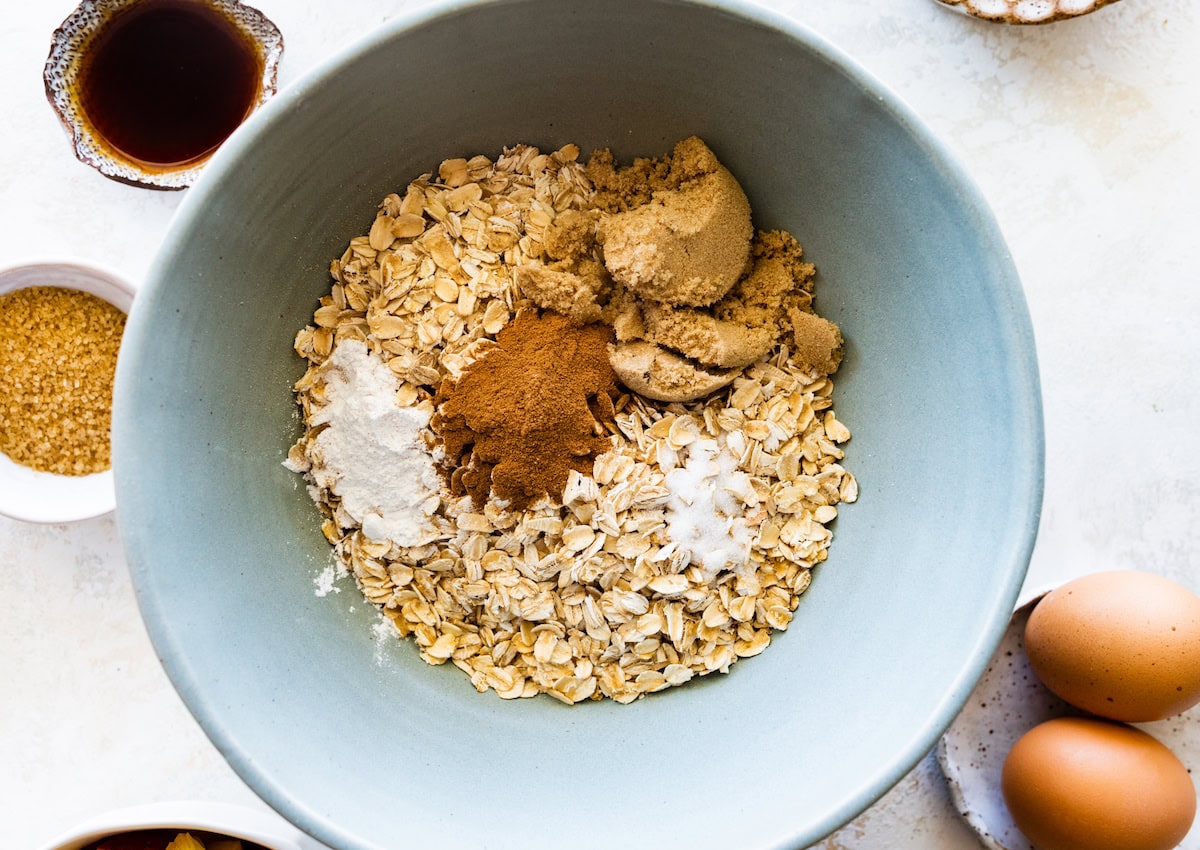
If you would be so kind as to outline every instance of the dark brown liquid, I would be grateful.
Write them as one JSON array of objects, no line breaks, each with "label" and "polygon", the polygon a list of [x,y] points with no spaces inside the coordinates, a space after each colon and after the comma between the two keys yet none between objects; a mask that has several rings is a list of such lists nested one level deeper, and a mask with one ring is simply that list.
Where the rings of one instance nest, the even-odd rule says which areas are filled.
[{"label": "dark brown liquid", "polygon": [[181,165],[211,153],[243,121],[258,98],[262,64],[256,44],[220,12],[201,0],[142,0],[115,14],[86,46],[77,91],[83,111],[102,139],[119,153],[138,162],[161,166]]}]

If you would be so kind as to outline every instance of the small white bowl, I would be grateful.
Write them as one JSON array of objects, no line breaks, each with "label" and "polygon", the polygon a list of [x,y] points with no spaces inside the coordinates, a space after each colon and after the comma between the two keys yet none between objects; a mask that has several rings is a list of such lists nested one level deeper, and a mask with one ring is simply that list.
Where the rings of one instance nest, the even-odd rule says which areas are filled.
[{"label": "small white bowl", "polygon": [[329,850],[302,832],[275,814],[229,804],[206,802],[163,802],[127,808],[105,813],[88,820],[42,846],[39,850],[80,850],[95,841],[112,836],[145,829],[201,830],[256,843],[269,850]]},{"label": "small white bowl", "polygon": [[[68,476],[37,471],[16,463],[0,452],[0,514],[28,522],[55,523],[81,520],[112,512],[115,503],[112,469],[85,476]],[[0,295],[28,287],[47,286],[75,289],[95,295],[128,314],[136,290],[116,274],[93,266],[70,262],[36,262],[0,270]]]}]

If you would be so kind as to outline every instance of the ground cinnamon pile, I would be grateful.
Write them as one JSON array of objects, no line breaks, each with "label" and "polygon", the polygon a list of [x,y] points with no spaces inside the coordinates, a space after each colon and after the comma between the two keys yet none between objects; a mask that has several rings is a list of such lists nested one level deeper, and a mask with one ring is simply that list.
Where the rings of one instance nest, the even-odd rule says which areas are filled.
[{"label": "ground cinnamon pile", "polygon": [[613,338],[611,329],[599,323],[580,327],[561,315],[525,310],[497,335],[496,345],[468,367],[458,379],[444,379],[435,400],[437,411],[430,424],[443,443],[449,465],[451,490],[457,495],[469,494],[474,505],[481,508],[491,497],[507,501],[513,510],[523,510],[544,494],[559,499],[572,469],[590,473],[595,456],[611,448],[598,423],[612,421],[616,384],[606,348]]}]

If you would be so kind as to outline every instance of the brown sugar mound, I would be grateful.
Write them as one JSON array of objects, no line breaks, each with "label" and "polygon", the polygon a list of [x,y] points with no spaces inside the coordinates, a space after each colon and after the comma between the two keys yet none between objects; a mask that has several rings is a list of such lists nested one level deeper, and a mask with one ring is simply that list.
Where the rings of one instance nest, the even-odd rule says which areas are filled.
[{"label": "brown sugar mound", "polygon": [[451,491],[458,495],[469,494],[474,505],[481,508],[491,497],[507,501],[513,510],[523,510],[542,496],[560,498],[571,470],[590,472],[594,458],[611,447],[598,423],[612,421],[617,388],[607,349],[613,338],[611,329],[601,323],[580,327],[563,316],[524,310],[496,336],[496,344],[455,379],[445,378],[435,399],[436,412],[430,424],[440,438],[447,456]]},{"label": "brown sugar mound", "polygon": [[813,313],[794,309],[789,313],[793,328],[793,354],[797,365],[809,371],[815,371],[827,375],[836,372],[842,360],[844,344],[839,326]]},{"label": "brown sugar mound", "polygon": [[706,369],[673,352],[652,343],[643,341],[633,341],[609,346],[609,357],[614,371],[622,383],[631,390],[648,398],[669,402],[688,401],[708,395],[730,384],[740,373],[739,369],[721,371]]},{"label": "brown sugar mound", "polygon": [[650,202],[655,192],[678,190],[684,182],[713,172],[721,166],[715,155],[700,138],[693,136],[678,142],[670,155],[658,159],[636,158],[631,166],[618,167],[610,148],[592,152],[586,167],[586,175],[593,185],[595,191],[593,202],[596,208],[607,213],[620,213]]},{"label": "brown sugar mound", "polygon": [[718,318],[740,325],[769,331],[774,343],[782,340],[792,329],[789,313],[793,310],[811,311],[815,267],[802,261],[802,248],[791,234],[781,231],[760,231],[754,241],[752,252],[754,264],[750,273],[741,279],[729,293],[712,308]]},{"label": "brown sugar mound", "polygon": [[543,246],[548,262],[523,264],[514,270],[514,279],[522,294],[540,307],[568,317],[581,326],[601,320],[602,305],[608,301],[612,288],[612,281],[602,263],[597,259],[596,232],[597,213],[592,211],[565,210],[546,230]]},{"label": "brown sugar mound", "polygon": [[690,308],[671,308],[659,305],[646,305],[643,312],[647,339],[653,342],[676,351],[708,367],[741,369],[759,360],[773,348],[775,341],[774,335],[766,328],[750,327],[743,323],[721,320],[704,311]]},{"label": "brown sugar mound", "polygon": [[[748,267],[752,230],[750,204],[737,180],[699,139],[693,137],[679,143],[649,200],[604,217],[597,232],[605,264],[612,277],[641,297],[653,301],[680,306],[705,306],[713,303],[728,291]],[[622,188],[625,174],[618,169],[608,182]],[[635,178],[651,166],[634,164]],[[626,187],[628,199],[640,196],[632,187]]]},{"label": "brown sugar mound", "polygon": [[679,141],[670,155],[657,159],[638,159],[630,166],[618,167],[610,150],[593,152],[585,171],[594,188],[589,210],[563,210],[544,231],[541,259],[518,268],[514,276],[522,294],[540,307],[568,317],[578,325],[601,321],[611,326],[617,343],[610,347],[612,369],[625,386],[636,393],[661,401],[691,401],[728,385],[740,370],[768,355],[781,343],[789,345],[798,364],[810,371],[833,372],[841,362],[841,330],[812,312],[814,267],[803,260],[803,249],[792,235],[783,231],[753,231],[748,200],[734,177],[698,137]]},{"label": "brown sugar mound", "polygon": [[517,267],[514,273],[515,282],[524,295],[540,307],[568,317],[577,324],[584,325],[599,321],[602,315],[601,301],[605,299],[611,287],[611,281],[602,264],[595,260],[585,259],[572,262],[557,262],[545,265],[529,264]]}]

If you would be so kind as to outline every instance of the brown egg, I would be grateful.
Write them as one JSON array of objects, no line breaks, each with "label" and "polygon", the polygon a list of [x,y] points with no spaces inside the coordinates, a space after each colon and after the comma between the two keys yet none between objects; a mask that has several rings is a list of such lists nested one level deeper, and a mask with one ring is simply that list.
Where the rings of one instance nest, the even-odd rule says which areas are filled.
[{"label": "brown egg", "polygon": [[1015,743],[1003,765],[1002,792],[1014,822],[1039,850],[1167,850],[1176,846],[1188,832],[1196,813],[1196,796],[1188,771],[1172,752],[1148,734],[1128,726],[1090,718],[1057,718],[1036,726]]},{"label": "brown egg", "polygon": [[1093,714],[1128,722],[1149,722],[1178,714],[1200,701],[1200,598],[1182,586],[1157,575],[1133,571],[1098,572],[1067,583],[1048,594],[1035,607],[1025,629],[1024,644],[1032,668],[1045,685],[1062,699]]}]

